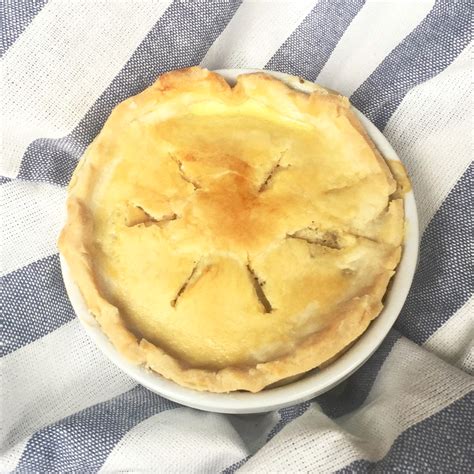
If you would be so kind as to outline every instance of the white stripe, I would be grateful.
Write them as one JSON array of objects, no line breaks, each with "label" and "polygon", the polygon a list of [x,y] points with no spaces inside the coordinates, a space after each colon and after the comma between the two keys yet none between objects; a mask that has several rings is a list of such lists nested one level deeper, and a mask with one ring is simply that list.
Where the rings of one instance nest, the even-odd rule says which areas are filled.
[{"label": "white stripe", "polygon": [[416,197],[421,231],[423,231],[444,200],[471,162],[473,146],[472,129],[471,61],[473,42],[442,73],[430,80],[414,88],[408,93],[387,124],[384,133],[395,149],[407,168],[412,181]]},{"label": "white stripe", "polygon": [[260,466],[265,466],[266,472],[331,472],[344,467],[357,460],[377,461],[385,456],[395,440],[401,433],[417,423],[433,415],[468,393],[474,388],[474,384],[470,376],[450,366],[415,344],[405,339],[401,339],[397,342],[382,368],[367,399],[360,408],[350,414],[333,421],[323,414],[317,404],[313,404],[307,412],[288,425],[254,456],[239,472],[258,472]]},{"label": "white stripe", "polygon": [[385,58],[423,19],[434,5],[434,0],[422,1],[411,1],[409,6],[404,2],[396,1],[382,2],[373,0],[367,2],[349,26],[317,78],[318,83],[338,91],[345,95],[350,96],[367,78]]},{"label": "white stripe", "polygon": [[56,243],[59,231],[64,219],[64,202],[66,195],[66,189],[47,184],[22,181],[13,181],[0,186],[1,229],[0,233],[2,242],[1,248],[0,271],[0,276],[8,273],[57,252]]},{"label": "white stripe", "polygon": [[232,19],[221,34],[208,51],[201,64],[201,65],[210,69],[237,68],[263,68],[282,44],[297,27],[314,6],[315,0],[301,0],[297,2],[280,1],[270,2],[263,0],[246,0],[240,6]]},{"label": "white stripe", "polygon": [[459,367],[466,371],[469,374],[474,376],[474,340],[471,340],[470,345],[466,350],[463,356],[459,362]]},{"label": "white stripe", "polygon": [[155,471],[170,473],[197,472],[219,472],[230,464],[234,463],[247,456],[246,447],[239,435],[235,430],[227,417],[220,415],[183,408],[158,414],[146,420],[127,433],[115,447],[102,467],[101,472],[132,472]]},{"label": "white stripe", "polygon": [[2,451],[0,458],[0,472],[5,473],[13,471],[16,467],[20,459],[26,445],[28,443],[29,437],[20,441],[12,447],[6,451]]},{"label": "white stripe", "polygon": [[0,446],[3,452],[28,437],[41,428],[87,407],[109,399],[130,389],[137,384],[105,358],[88,338],[76,319],[30,344],[4,357],[1,363],[2,382],[1,387],[2,413],[8,414],[2,422]]},{"label": "white stripe", "polygon": [[471,373],[474,371],[474,366],[466,364],[472,364],[472,357],[469,357],[473,350],[474,334],[474,297],[471,297],[454,315],[425,342],[424,347],[437,355],[447,362]]},{"label": "white stripe", "polygon": [[42,137],[58,138],[68,134],[85,114],[116,75],[169,4],[171,0],[159,1],[147,0],[133,3],[118,1],[105,2],[89,1],[50,0],[18,39],[9,49],[3,59],[4,76],[2,96],[3,157],[0,169],[0,174],[14,178],[18,173],[22,157],[28,145],[35,139]]},{"label": "white stripe", "polygon": [[[243,417],[233,416],[225,416],[183,408],[158,414],[144,421],[128,432],[111,452],[100,472],[138,472],[158,469],[157,463],[159,459],[159,472],[189,472],[192,465],[192,472],[219,472],[234,463],[239,461],[265,444],[268,434],[279,419],[278,412]],[[157,444],[157,439],[172,441]],[[187,447],[184,451],[181,446]]]}]

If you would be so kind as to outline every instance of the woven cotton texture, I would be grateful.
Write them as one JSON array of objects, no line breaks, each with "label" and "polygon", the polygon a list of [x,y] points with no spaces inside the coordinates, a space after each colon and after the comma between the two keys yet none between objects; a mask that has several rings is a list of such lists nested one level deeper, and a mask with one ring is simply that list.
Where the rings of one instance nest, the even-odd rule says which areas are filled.
[{"label": "woven cotton texture", "polygon": [[[278,1],[254,0],[83,0],[5,0],[1,2],[2,74],[1,233],[1,369],[0,472],[42,472],[292,473],[303,472],[473,472],[474,381],[473,219],[472,110],[471,82],[473,49],[472,34],[473,4],[470,0],[319,0]],[[64,218],[65,187],[83,151],[100,130],[113,107],[127,97],[143,90],[165,71],[197,64],[210,68],[265,68],[300,75],[342,92],[383,131],[401,158],[411,176],[419,210],[422,236],[419,265],[410,294],[394,328],[370,360],[344,383],[306,403],[265,414],[244,416],[211,414],[180,406],[144,389],[106,360],[82,330],[65,294],[55,242]]]}]

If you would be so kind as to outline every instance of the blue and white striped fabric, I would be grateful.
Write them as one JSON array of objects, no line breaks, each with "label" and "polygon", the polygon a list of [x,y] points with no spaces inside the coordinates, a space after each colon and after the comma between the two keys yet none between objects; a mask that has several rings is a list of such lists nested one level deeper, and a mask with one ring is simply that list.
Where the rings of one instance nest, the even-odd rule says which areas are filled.
[{"label": "blue and white striped fabric", "polygon": [[[473,472],[474,398],[472,207],[473,196],[471,72],[473,51],[472,32],[472,0],[295,0],[291,1],[239,0],[5,0],[1,1],[3,78],[1,180],[1,354],[1,471],[36,472],[334,472],[399,471],[410,472]],[[138,386],[100,354],[80,327],[64,291],[55,240],[64,217],[65,187],[81,154],[101,128],[112,108],[125,98],[146,88],[161,72],[196,64],[211,68],[266,68],[300,75],[344,93],[384,132],[409,170],[419,205],[422,237],[419,266],[410,295],[393,330],[373,357],[345,383],[309,402],[267,414],[244,416],[210,414],[179,406]]]}]

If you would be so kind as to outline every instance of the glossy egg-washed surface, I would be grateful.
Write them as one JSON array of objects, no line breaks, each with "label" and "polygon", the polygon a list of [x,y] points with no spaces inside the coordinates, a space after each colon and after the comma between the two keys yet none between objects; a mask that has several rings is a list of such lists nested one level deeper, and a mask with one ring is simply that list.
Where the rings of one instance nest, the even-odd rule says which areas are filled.
[{"label": "glossy egg-washed surface", "polygon": [[[231,366],[250,366],[291,353],[306,337],[325,328],[349,301],[371,293],[377,285],[376,298],[380,298],[398,262],[403,233],[403,200],[395,197],[396,184],[386,164],[371,145],[344,98],[322,92],[307,96],[261,74],[241,76],[233,90],[219,76],[197,69],[179,83],[179,95],[174,77],[119,105],[81,161],[97,169],[82,200],[86,202],[93,225],[93,237],[89,251],[101,294],[118,309],[126,325],[139,338],[144,338],[188,366],[215,370]],[[77,172],[71,190],[81,175]]]}]

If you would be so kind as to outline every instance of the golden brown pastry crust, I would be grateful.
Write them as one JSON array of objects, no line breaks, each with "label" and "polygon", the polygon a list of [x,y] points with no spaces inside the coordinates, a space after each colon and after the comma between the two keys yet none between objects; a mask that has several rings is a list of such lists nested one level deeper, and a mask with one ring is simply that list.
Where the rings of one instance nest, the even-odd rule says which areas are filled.
[{"label": "golden brown pastry crust", "polygon": [[[117,106],[100,133],[83,156],[70,182],[67,220],[58,245],[89,308],[115,347],[132,362],[144,365],[185,387],[216,392],[240,390],[258,391],[278,381],[318,367],[359,337],[381,310],[386,287],[400,259],[403,230],[403,199],[393,197],[397,187],[389,168],[350,109],[348,99],[320,89],[310,95],[297,92],[265,74],[243,75],[232,89],[221,76],[196,67],[164,74],[149,89]],[[134,255],[149,259],[155,242],[160,259],[175,266],[165,274],[136,264],[156,278],[159,311],[169,305],[169,324],[174,331],[152,343],[149,339],[162,321],[140,315],[141,300],[126,307],[126,302],[149,294],[153,287],[124,276],[120,250],[127,249]],[[241,331],[237,324],[225,326],[221,347],[208,340],[217,320],[194,322],[189,315],[195,307],[198,314],[214,313],[210,290],[224,278],[235,283],[235,308],[228,308],[229,318],[239,318],[244,306],[253,319],[249,324],[249,341],[233,344],[231,331]],[[335,140],[323,141],[314,149],[332,153],[341,163],[340,167],[321,155],[320,171],[305,154],[312,141],[298,146],[298,136],[303,141],[321,126],[335,134]],[[241,126],[249,140],[238,154],[228,150],[229,143],[219,139],[219,122],[235,126],[237,146]],[[132,160],[151,150],[160,150],[159,168],[148,170],[150,159],[136,167]],[[329,281],[314,310],[308,285],[324,285],[324,277]],[[181,326],[179,316],[202,338],[203,351]],[[347,167],[351,160],[347,153],[353,153],[355,166],[332,181],[332,170]],[[247,124],[254,120],[257,135],[260,125],[266,133],[253,139]],[[328,267],[333,273],[316,272],[313,259]],[[282,327],[268,336],[268,317]],[[180,131],[192,124],[188,146]],[[163,188],[155,192],[151,178],[155,173]],[[265,155],[267,148],[278,151],[276,162]],[[286,128],[294,134],[293,142],[281,135]],[[202,139],[215,130],[217,137],[211,142]],[[260,344],[252,355],[247,354],[256,340]],[[128,295],[129,288],[139,288],[141,294]],[[275,129],[271,142],[260,144]],[[145,297],[143,303],[144,313],[151,308]],[[259,295],[262,274],[267,282]],[[181,348],[171,347],[175,336]],[[296,264],[285,263],[289,254]],[[143,137],[143,144],[136,144],[136,137]],[[200,260],[199,252],[208,256]]]}]

